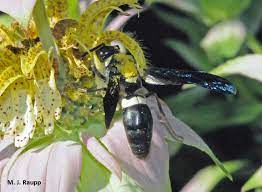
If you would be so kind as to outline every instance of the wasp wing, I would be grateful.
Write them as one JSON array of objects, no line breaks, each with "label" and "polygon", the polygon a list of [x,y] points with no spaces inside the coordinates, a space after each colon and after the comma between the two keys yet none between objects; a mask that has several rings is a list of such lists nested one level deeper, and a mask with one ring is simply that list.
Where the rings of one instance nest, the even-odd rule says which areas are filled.
[{"label": "wasp wing", "polygon": [[232,83],[225,79],[221,77],[211,74],[199,71],[183,71],[172,69],[161,68],[155,67],[150,68],[146,69],[145,73],[145,77],[144,79],[145,83],[153,85],[173,85],[192,84],[196,84],[208,89],[218,92],[233,94],[235,95],[236,93],[236,89]]},{"label": "wasp wing", "polygon": [[115,112],[116,110],[117,105],[119,98],[119,93],[120,89],[119,80],[113,76],[110,76],[107,87],[105,96],[104,96],[103,100],[103,104],[105,115],[105,124],[107,129],[109,128]]}]

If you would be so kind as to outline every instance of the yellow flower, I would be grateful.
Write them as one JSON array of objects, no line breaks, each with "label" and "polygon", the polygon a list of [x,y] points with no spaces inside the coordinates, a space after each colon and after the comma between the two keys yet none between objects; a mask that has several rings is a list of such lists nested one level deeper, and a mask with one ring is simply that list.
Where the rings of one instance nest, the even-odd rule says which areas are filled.
[{"label": "yellow flower", "polygon": [[61,97],[59,92],[56,87],[55,81],[54,70],[52,66],[52,62],[48,57],[48,53],[42,50],[40,42],[29,49],[28,53],[24,54],[15,54],[7,48],[1,49],[0,62],[0,119],[1,121],[0,126],[5,135],[10,135],[14,136],[15,146],[17,147],[21,147],[27,144],[29,140],[33,135],[36,127],[44,128],[45,134],[51,134],[54,128],[54,120],[60,118],[61,108]]}]

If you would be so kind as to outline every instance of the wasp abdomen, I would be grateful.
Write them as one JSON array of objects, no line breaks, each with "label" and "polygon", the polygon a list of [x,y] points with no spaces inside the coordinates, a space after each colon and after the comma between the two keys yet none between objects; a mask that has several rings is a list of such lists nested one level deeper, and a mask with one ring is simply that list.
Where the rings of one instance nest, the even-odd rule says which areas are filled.
[{"label": "wasp abdomen", "polygon": [[129,99],[123,99],[122,103],[123,113],[123,122],[126,132],[130,147],[133,153],[139,158],[144,158],[148,155],[150,148],[151,141],[152,135],[152,131],[153,121],[151,112],[149,108],[145,103],[144,99],[140,97],[135,96]]}]

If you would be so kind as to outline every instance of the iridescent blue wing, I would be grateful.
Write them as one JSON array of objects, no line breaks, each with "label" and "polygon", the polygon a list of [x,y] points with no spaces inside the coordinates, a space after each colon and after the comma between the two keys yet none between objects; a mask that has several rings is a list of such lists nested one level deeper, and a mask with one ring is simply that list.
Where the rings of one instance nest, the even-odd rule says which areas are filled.
[{"label": "iridescent blue wing", "polygon": [[218,92],[231,94],[235,95],[237,91],[234,85],[229,81],[221,77],[211,74],[203,72],[197,71],[183,71],[172,69],[161,68],[153,67],[152,67],[145,70],[145,75],[144,79],[145,83],[153,85],[173,85],[192,84],[196,84],[208,89]]}]

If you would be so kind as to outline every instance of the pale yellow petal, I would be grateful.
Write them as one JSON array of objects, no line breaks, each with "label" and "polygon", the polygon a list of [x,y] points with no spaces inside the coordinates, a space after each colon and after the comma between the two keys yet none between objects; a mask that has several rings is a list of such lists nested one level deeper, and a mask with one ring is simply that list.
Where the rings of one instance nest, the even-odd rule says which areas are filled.
[{"label": "pale yellow petal", "polygon": [[23,77],[21,73],[12,66],[10,66],[6,68],[0,75],[0,95],[2,95],[4,91],[5,91],[8,86],[18,79],[22,77]]},{"label": "pale yellow petal", "polygon": [[44,130],[45,128],[45,133],[48,134],[52,133],[54,126],[54,121],[60,117],[61,109],[61,96],[58,90],[57,90],[54,76],[54,72],[52,70],[51,74],[50,79],[46,79],[40,80],[36,82],[35,99],[35,104],[34,109],[37,121],[38,120],[39,121],[43,120]]},{"label": "pale yellow petal", "polygon": [[34,115],[33,111],[33,107],[32,98],[30,95],[27,95],[26,106],[27,104],[27,109],[25,115],[24,113],[22,124],[20,124],[22,131],[18,133],[15,137],[15,146],[18,147],[22,147],[26,145],[28,142],[30,137],[31,138],[32,138],[36,124]]}]

